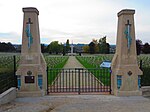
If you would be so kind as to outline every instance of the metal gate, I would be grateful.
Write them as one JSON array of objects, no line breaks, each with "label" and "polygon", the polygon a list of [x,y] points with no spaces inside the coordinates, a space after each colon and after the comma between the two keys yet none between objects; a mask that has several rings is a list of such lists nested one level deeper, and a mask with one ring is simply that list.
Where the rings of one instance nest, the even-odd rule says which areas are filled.
[{"label": "metal gate", "polygon": [[58,69],[54,68],[52,69],[48,69],[47,73],[48,75],[47,82],[48,87],[47,92],[48,94],[57,93],[79,93],[77,94],[86,93],[95,93],[110,94],[111,92],[111,80],[110,69],[94,69],[76,68],[72,68]]}]

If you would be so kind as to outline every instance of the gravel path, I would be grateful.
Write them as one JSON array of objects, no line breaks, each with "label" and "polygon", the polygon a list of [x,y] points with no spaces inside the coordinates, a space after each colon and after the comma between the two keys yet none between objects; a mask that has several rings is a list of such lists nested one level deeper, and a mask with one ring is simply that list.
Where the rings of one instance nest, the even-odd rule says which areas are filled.
[{"label": "gravel path", "polygon": [[69,56],[69,58],[67,62],[64,67],[65,68],[84,68],[82,64],[80,64],[76,58],[74,57],[76,56]]}]

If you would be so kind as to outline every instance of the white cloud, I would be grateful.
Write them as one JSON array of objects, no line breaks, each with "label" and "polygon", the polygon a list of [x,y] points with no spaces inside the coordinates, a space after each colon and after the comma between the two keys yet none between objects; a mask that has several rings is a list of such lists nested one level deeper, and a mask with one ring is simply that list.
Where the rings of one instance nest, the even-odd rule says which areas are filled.
[{"label": "white cloud", "polygon": [[0,33],[5,33],[14,32],[18,35],[14,40],[11,38],[6,39],[1,36],[0,41],[6,41],[10,40],[10,41],[15,43],[20,42],[22,34],[23,16],[22,7],[37,7],[40,13],[39,15],[39,19],[41,39],[43,43],[50,43],[50,41],[57,40],[64,42],[68,39],[72,40],[76,43],[88,43],[94,38],[98,39],[105,35],[107,35],[109,42],[115,44],[116,39],[117,27],[117,14],[121,9],[128,8],[135,8],[136,10],[135,18],[137,37],[141,37],[141,40],[146,40],[148,36],[150,36],[149,30],[150,28],[150,16],[146,10],[150,10],[147,4],[138,0],[132,0],[134,1],[126,0],[127,1],[119,0],[114,1],[110,0],[4,0],[0,0],[0,12],[1,16],[0,27]]},{"label": "white cloud", "polygon": [[9,42],[17,44],[20,44],[21,43],[21,39],[20,35],[14,32],[11,32],[7,33],[0,33],[0,42]]}]

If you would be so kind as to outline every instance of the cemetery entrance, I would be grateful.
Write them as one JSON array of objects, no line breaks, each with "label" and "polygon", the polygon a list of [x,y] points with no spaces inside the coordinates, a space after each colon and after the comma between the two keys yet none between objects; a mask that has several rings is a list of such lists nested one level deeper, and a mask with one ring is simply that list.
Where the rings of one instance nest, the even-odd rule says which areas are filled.
[{"label": "cemetery entrance", "polygon": [[47,81],[48,85],[47,93],[49,94],[64,93],[81,94],[97,93],[104,94],[111,94],[111,80],[110,69],[99,69],[101,68],[94,69],[76,68],[70,68],[58,69],[54,68],[56,69],[48,69],[47,73],[48,75]]}]

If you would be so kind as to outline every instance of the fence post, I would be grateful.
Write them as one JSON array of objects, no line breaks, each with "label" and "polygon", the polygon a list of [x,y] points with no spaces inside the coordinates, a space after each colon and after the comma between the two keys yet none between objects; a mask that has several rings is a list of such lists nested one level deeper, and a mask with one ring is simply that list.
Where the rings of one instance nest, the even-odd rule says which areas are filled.
[{"label": "fence post", "polygon": [[16,88],[18,88],[17,80],[16,71],[16,56],[15,55],[13,56],[14,62],[14,83]]},{"label": "fence post", "polygon": [[48,86],[49,88],[48,81],[48,65],[47,67],[47,71],[46,69],[47,73],[47,94],[49,94],[49,90]]},{"label": "fence post", "polygon": [[110,86],[109,84],[110,88],[110,93],[111,95],[112,88],[111,84],[111,80],[112,70],[110,66],[110,73],[109,71],[110,79]]},{"label": "fence post", "polygon": [[[143,69],[142,59],[141,61],[140,59],[140,68],[142,71],[143,72],[144,72]],[[141,79],[140,85],[143,86],[144,86],[143,83],[144,81],[143,80],[144,78],[142,74]]]},{"label": "fence post", "polygon": [[80,68],[76,70],[78,70],[78,94],[80,94],[81,90],[80,92]]}]

